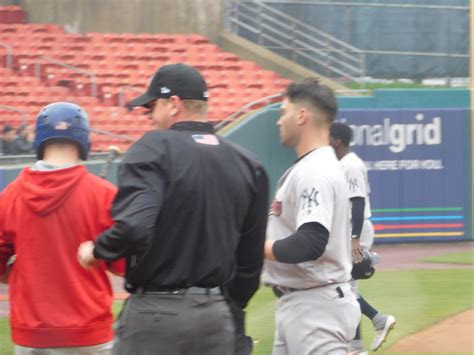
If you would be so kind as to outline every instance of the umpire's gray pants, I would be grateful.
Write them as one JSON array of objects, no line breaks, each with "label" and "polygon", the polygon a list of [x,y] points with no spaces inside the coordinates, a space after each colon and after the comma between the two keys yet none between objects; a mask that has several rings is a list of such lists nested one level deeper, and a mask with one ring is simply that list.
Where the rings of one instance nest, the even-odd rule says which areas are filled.
[{"label": "umpire's gray pants", "polygon": [[[273,350],[273,355],[321,355],[325,354],[336,355],[348,355],[347,343],[354,338],[356,329],[361,317],[360,307],[350,288],[350,284],[339,284],[288,293],[279,298],[276,303],[276,332]],[[340,287],[344,297],[337,291],[336,287]]]},{"label": "umpire's gray pants", "polygon": [[230,355],[234,352],[235,333],[232,316],[228,305],[223,296],[219,295],[195,295],[191,294],[171,295],[143,294],[133,294],[127,301],[117,323],[116,330],[116,338],[112,354],[117,355]]}]

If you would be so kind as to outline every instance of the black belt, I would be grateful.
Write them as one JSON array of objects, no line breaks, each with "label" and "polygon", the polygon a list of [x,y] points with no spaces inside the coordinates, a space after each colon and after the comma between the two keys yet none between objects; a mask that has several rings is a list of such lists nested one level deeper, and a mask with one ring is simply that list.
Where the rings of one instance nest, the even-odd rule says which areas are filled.
[{"label": "black belt", "polygon": [[300,289],[296,289],[287,287],[277,286],[273,286],[272,288],[273,292],[277,298],[279,298],[286,294],[297,291]]},{"label": "black belt", "polygon": [[223,295],[222,291],[220,287],[210,288],[197,287],[181,288],[169,288],[155,287],[149,286],[151,287],[138,287],[132,294],[144,294],[167,295],[183,295],[187,294],[194,295]]},{"label": "black belt", "polygon": [[[292,293],[292,292],[308,290],[310,289],[298,289],[280,286],[273,286],[272,288],[273,292],[277,298],[279,298],[286,294]],[[334,289],[337,291],[339,298],[343,298],[345,296],[341,288],[339,286]]]}]

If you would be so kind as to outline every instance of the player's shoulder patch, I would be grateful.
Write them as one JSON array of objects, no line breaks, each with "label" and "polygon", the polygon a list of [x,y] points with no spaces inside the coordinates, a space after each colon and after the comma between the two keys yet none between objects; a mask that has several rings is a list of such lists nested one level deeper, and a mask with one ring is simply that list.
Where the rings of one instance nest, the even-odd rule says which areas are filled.
[{"label": "player's shoulder patch", "polygon": [[282,201],[277,201],[279,200],[274,199],[271,205],[270,211],[269,214],[270,216],[274,216],[279,217],[282,213]]},{"label": "player's shoulder patch", "polygon": [[211,134],[193,134],[191,137],[196,143],[206,145],[219,145],[220,143],[218,139],[215,135]]}]

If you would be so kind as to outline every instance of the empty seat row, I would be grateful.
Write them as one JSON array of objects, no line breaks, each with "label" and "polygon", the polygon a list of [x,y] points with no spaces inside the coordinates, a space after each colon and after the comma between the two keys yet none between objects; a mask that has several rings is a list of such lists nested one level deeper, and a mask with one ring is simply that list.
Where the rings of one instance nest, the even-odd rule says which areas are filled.
[{"label": "empty seat row", "polygon": [[16,6],[0,6],[0,23],[3,24],[17,24],[24,23],[26,19],[26,15],[25,13],[20,7]]},{"label": "empty seat row", "polygon": [[[281,92],[289,82],[273,72],[265,70],[253,62],[243,60],[234,54],[225,52],[202,35],[162,34],[105,34],[97,33],[77,34],[65,33],[63,29],[55,25],[29,24],[0,24],[0,43],[6,43],[13,48],[13,69],[0,68],[0,104],[23,110],[22,113],[3,114],[0,110],[0,124],[10,121],[19,122],[27,116],[29,121],[33,122],[41,107],[54,101],[71,101],[83,106],[89,114],[92,126],[98,129],[136,138],[153,127],[143,108],[130,111],[123,107],[119,107],[145,89],[150,78],[159,66],[179,62],[184,62],[198,68],[208,83],[210,93],[209,106],[209,119],[216,121],[221,121],[245,105],[260,98]],[[105,149],[112,142],[119,145],[127,146],[131,143],[108,136],[93,134],[93,150]],[[0,45],[0,66],[6,65],[6,52]],[[61,63],[53,63],[41,56],[50,58]]]}]

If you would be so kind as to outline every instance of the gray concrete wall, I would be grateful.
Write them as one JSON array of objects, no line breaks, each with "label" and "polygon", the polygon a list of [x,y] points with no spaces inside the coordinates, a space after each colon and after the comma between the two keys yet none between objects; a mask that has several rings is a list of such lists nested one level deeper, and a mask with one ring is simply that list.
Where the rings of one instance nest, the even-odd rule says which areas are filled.
[{"label": "gray concrete wall", "polygon": [[223,0],[18,0],[14,1],[0,0],[0,4],[7,4],[18,3],[27,13],[29,22],[40,23],[54,23],[65,27],[69,30],[75,32],[120,32],[143,33],[199,33],[205,35],[214,41],[222,24],[223,12]]}]

